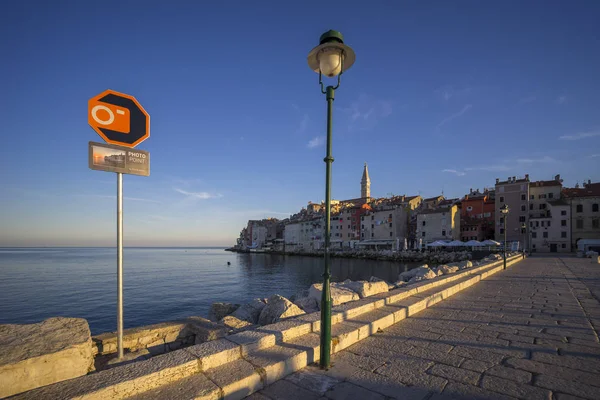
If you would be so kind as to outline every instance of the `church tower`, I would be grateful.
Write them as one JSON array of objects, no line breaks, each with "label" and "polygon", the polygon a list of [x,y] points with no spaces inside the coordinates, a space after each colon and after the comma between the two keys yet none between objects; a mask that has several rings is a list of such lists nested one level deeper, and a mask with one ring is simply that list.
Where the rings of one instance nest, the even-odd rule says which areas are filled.
[{"label": "church tower", "polygon": [[367,164],[365,161],[361,182],[361,198],[369,198],[370,196],[370,186],[371,182],[369,176]]}]

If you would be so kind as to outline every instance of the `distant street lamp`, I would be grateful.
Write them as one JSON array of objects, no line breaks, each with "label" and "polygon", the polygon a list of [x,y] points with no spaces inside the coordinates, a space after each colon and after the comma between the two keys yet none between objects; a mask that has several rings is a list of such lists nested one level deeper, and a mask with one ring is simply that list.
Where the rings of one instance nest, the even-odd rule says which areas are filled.
[{"label": "distant street lamp", "polygon": [[527,235],[527,225],[524,223],[522,223],[521,226],[521,231],[524,237],[523,240],[523,252],[526,250],[525,245],[526,241],[529,246],[529,241]]},{"label": "distant street lamp", "polygon": [[510,210],[506,203],[500,209],[501,214],[502,212],[504,223],[504,244],[503,248],[504,252],[503,257],[503,269],[506,269],[506,258],[507,232],[507,217],[509,213]]},{"label": "distant street lamp", "polygon": [[[330,282],[331,275],[330,270],[330,228],[331,206],[331,164],[334,160],[331,154],[332,138],[332,110],[335,91],[340,85],[341,74],[351,67],[355,60],[355,52],[343,42],[343,36],[339,31],[329,30],[320,36],[320,44],[311,50],[308,55],[308,64],[311,69],[319,74],[319,82],[322,93],[326,95],[327,105],[327,142],[326,156],[323,160],[326,164],[325,225],[325,237],[323,285],[321,303],[320,353],[320,367],[326,369],[330,367],[331,342],[331,305]],[[324,87],[321,75],[331,78],[337,76],[337,85]]]}]

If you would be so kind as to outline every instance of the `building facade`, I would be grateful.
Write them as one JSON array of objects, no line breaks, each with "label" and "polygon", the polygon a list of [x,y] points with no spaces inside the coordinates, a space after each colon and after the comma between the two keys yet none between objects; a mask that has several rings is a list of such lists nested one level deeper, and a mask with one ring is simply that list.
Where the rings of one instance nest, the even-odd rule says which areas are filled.
[{"label": "building facade", "polygon": [[461,235],[460,226],[460,208],[456,205],[447,208],[429,209],[422,210],[417,216],[417,225],[416,232],[417,240],[422,239],[424,243],[430,243],[439,240],[459,240]]},{"label": "building facade", "polygon": [[478,190],[474,191],[471,189],[469,194],[464,197],[461,202],[461,241],[477,240],[481,241],[495,238],[495,202],[492,191],[483,190],[483,193]]},{"label": "building facade", "polygon": [[571,246],[574,251],[577,246],[577,241],[581,239],[600,239],[600,182],[594,183],[588,180],[582,187],[566,188],[563,191],[564,196],[569,205],[572,218],[571,223]]},{"label": "building facade", "polygon": [[[495,191],[495,240],[499,242],[503,242],[506,228],[506,238],[507,242],[512,242],[519,241],[523,246],[524,235],[522,225],[528,226],[529,222],[529,176],[527,173],[524,178],[509,177],[506,181],[501,181],[496,178]],[[506,219],[500,210],[504,205],[508,206],[510,211]]]}]

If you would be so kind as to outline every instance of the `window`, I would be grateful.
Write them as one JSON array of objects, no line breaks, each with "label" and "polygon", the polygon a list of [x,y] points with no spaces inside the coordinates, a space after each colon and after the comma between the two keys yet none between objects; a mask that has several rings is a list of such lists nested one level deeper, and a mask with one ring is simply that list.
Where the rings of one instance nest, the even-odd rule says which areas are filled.
[{"label": "window", "polygon": [[442,236],[446,236],[446,231],[444,230],[442,230]]},{"label": "window", "polygon": [[520,216],[519,218],[519,222],[524,222],[526,221],[526,217],[524,216]]},{"label": "window", "polygon": [[392,223],[389,223],[389,227],[391,228],[392,227]]},{"label": "window", "polygon": [[539,227],[539,221],[535,221],[536,227]]},{"label": "window", "polygon": [[348,229],[352,228],[351,227],[351,225],[348,225]]},{"label": "window", "polygon": [[504,234],[504,229],[502,228],[500,228],[500,234]]},{"label": "window", "polygon": [[548,238],[548,232],[546,231],[544,232],[543,233],[543,238]]},{"label": "window", "polygon": [[566,219],[562,219],[561,222],[561,226],[567,226],[567,221]]},{"label": "window", "polygon": [[389,236],[392,237],[392,232],[389,232]]},{"label": "window", "polygon": [[561,234],[561,238],[567,238],[567,233],[566,231],[562,231]]},{"label": "window", "polygon": [[551,221],[547,221],[547,226],[550,227],[551,225]]},{"label": "window", "polygon": [[372,224],[371,227],[371,229],[374,229],[374,224]]},{"label": "window", "polygon": [[583,206],[580,204],[576,206],[576,212],[579,213],[583,212]]},{"label": "window", "polygon": [[528,198],[527,197],[526,194],[522,194],[521,196],[521,200],[524,201]]},{"label": "window", "polygon": [[564,242],[561,246],[561,248],[565,249],[566,248],[566,244]]},{"label": "window", "polygon": [[532,232],[531,234],[532,238],[537,238],[537,232]]},{"label": "window", "polygon": [[532,244],[532,249],[536,249],[536,245],[534,244]]},{"label": "window", "polygon": [[500,202],[504,202],[504,198],[502,195],[500,198]]},{"label": "window", "polygon": [[541,221],[541,227],[544,227],[545,225],[545,221]]},{"label": "window", "polygon": [[392,218],[392,214],[390,212],[389,217],[390,218]]},{"label": "window", "polygon": [[567,214],[566,210],[561,210],[561,216],[566,216]]},{"label": "window", "polygon": [[553,197],[553,193],[549,193],[548,196],[548,198],[552,199]]},{"label": "window", "polygon": [[532,194],[531,196],[530,194],[530,200],[534,200],[535,198],[536,197]]},{"label": "window", "polygon": [[491,217],[491,213],[489,212],[485,213],[484,212],[484,217],[487,217],[485,218],[490,217]]},{"label": "window", "polygon": [[351,236],[351,234],[349,232],[348,235],[347,235],[349,239]]},{"label": "window", "polygon": [[504,217],[500,217],[499,221],[501,225],[502,224],[504,223]]},{"label": "window", "polygon": [[542,210],[546,209],[546,206],[548,206],[544,203],[543,203],[539,205],[539,209]]},{"label": "window", "polygon": [[364,229],[364,224],[361,224],[361,229]]},{"label": "window", "polygon": [[472,211],[473,207],[471,206],[469,206],[465,209],[467,209],[467,211]]},{"label": "window", "polygon": [[592,203],[592,212],[597,212],[599,211],[599,207],[598,203],[594,203],[593,205]]},{"label": "window", "polygon": [[533,227],[534,226],[534,222],[532,221],[530,221],[530,227]]},{"label": "window", "polygon": [[577,219],[576,222],[576,228],[579,229],[583,229],[583,219]]},{"label": "window", "polygon": [[374,237],[374,233],[372,231],[371,236],[372,237]]},{"label": "window", "polygon": [[422,236],[425,237],[426,236],[426,232],[422,232]]},{"label": "window", "polygon": [[361,238],[364,238],[364,232],[361,232]]},{"label": "window", "polygon": [[531,203],[529,205],[529,210],[533,210],[534,209],[534,205],[535,204]]},{"label": "window", "polygon": [[422,226],[425,226],[426,225],[426,221],[422,221]]},{"label": "window", "polygon": [[526,211],[526,205],[521,205],[521,211]]},{"label": "window", "polygon": [[600,219],[593,219],[592,222],[592,228],[596,228],[594,229],[600,228]]}]

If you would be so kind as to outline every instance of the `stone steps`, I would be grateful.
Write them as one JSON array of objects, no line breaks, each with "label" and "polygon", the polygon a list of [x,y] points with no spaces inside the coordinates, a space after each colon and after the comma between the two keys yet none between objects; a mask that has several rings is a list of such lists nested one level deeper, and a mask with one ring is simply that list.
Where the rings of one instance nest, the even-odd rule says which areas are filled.
[{"label": "stone steps", "polygon": [[[120,398],[155,399],[161,398],[240,399],[318,360],[319,348],[320,314],[316,312],[240,333],[154,357],[148,360],[118,367],[37,389],[15,396],[19,399],[36,399],[40,398],[67,399],[75,398],[86,399]],[[502,260],[485,265],[462,270],[454,274],[440,277],[335,307],[332,311],[332,353],[337,352],[448,297],[490,275],[502,270]],[[507,260],[509,265],[519,261],[522,257],[516,256]]]}]

